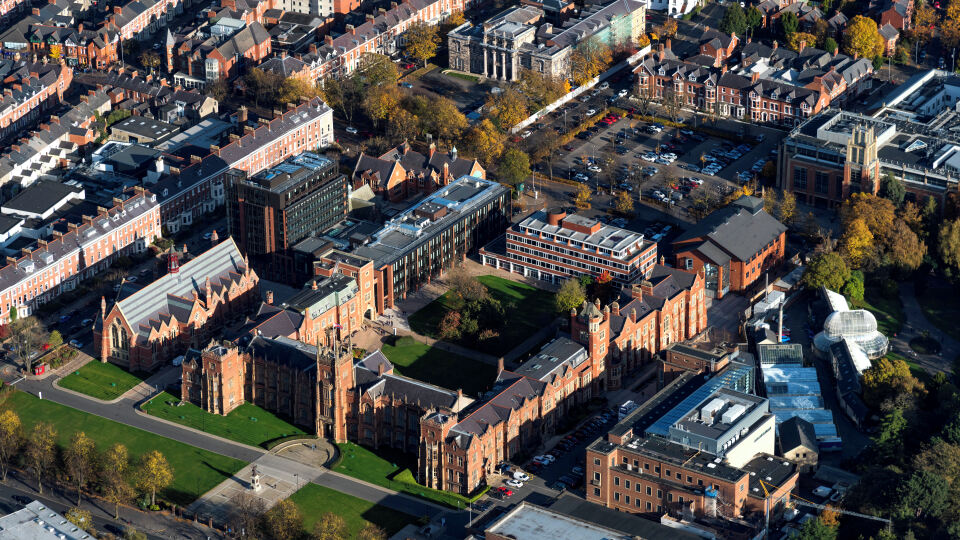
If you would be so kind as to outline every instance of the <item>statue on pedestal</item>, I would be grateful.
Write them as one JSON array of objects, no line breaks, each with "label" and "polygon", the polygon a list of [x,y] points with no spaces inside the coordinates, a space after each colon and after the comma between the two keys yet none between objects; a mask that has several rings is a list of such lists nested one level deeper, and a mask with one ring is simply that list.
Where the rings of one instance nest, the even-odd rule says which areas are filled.
[{"label": "statue on pedestal", "polygon": [[256,492],[261,489],[261,485],[260,480],[261,476],[257,469],[256,465],[252,466],[251,489]]}]

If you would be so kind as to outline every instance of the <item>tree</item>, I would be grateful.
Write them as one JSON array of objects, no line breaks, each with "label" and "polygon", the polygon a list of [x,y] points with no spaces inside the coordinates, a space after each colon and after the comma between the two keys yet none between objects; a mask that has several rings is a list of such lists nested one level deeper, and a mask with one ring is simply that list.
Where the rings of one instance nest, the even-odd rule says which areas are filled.
[{"label": "tree", "polygon": [[889,254],[891,262],[902,272],[912,272],[918,269],[922,263],[927,252],[927,247],[907,224],[901,219],[897,219],[894,224],[889,243]]},{"label": "tree", "polygon": [[489,118],[485,118],[468,130],[465,140],[468,149],[485,167],[490,168],[503,152],[505,136],[496,128]]},{"label": "tree", "polygon": [[139,489],[149,492],[151,496],[151,505],[156,505],[156,491],[166,488],[173,480],[174,474],[164,455],[157,450],[153,450],[142,456],[137,474],[137,485]]},{"label": "tree", "polygon": [[161,65],[161,60],[159,55],[151,51],[146,51],[140,55],[139,59],[141,64],[152,72],[153,70]]},{"label": "tree", "polygon": [[[244,77],[244,82],[252,94],[256,105],[263,103],[274,105],[281,91],[284,79],[281,75],[274,73],[265,71],[256,67],[249,69]],[[335,101],[327,99],[328,104]]]},{"label": "tree", "polygon": [[899,407],[895,407],[884,415],[874,439],[878,453],[888,459],[896,454],[897,452],[902,450],[903,438],[903,434],[907,426],[907,422],[903,414],[903,409]]},{"label": "tree", "polygon": [[407,140],[415,138],[419,132],[419,118],[402,107],[393,111],[389,117],[389,131],[396,139],[403,140]]},{"label": "tree", "polygon": [[509,148],[504,152],[499,161],[497,170],[501,179],[507,183],[515,186],[527,179],[529,179],[531,175],[530,163],[527,154],[520,150],[515,148]]},{"label": "tree", "polygon": [[846,200],[840,210],[841,222],[843,229],[848,228],[850,222],[856,219],[862,219],[872,233],[881,243],[886,241],[890,234],[895,216],[895,210],[893,204],[890,200],[865,193],[855,193]]},{"label": "tree", "polygon": [[793,221],[796,211],[796,200],[795,195],[791,192],[783,190],[780,195],[780,199],[778,209],[778,217],[780,221],[786,225],[790,225]]},{"label": "tree", "polygon": [[23,445],[23,437],[21,420],[15,411],[8,409],[0,413],[0,481],[5,482],[9,466],[14,458],[18,456]]},{"label": "tree", "polygon": [[835,527],[839,526],[840,515],[835,506],[828,503],[822,510],[819,519],[824,526],[831,527]]},{"label": "tree", "polygon": [[733,2],[726,10],[722,19],[719,25],[719,29],[723,32],[729,34],[735,34],[739,36],[745,35],[748,25],[746,15],[738,2]]},{"label": "tree", "polygon": [[839,45],[833,37],[826,37],[824,41],[824,49],[831,53],[839,49]]},{"label": "tree", "polygon": [[94,441],[81,431],[76,433],[72,436],[70,445],[67,449],[65,459],[68,473],[75,483],[77,490],[77,505],[80,506],[82,492],[86,487],[95,464],[96,454],[96,449]]},{"label": "tree", "polygon": [[850,276],[850,271],[843,259],[838,254],[831,252],[819,254],[810,261],[802,277],[802,282],[807,288],[816,289],[822,287],[839,292]]},{"label": "tree", "polygon": [[888,172],[881,177],[880,191],[880,195],[890,200],[896,208],[901,207],[905,198],[906,190],[903,182],[892,174]]},{"label": "tree", "polygon": [[281,107],[288,103],[292,104],[296,104],[304,100],[309,100],[322,95],[322,91],[320,87],[311,81],[301,77],[288,77],[281,82],[277,93],[276,104]]},{"label": "tree", "polygon": [[54,330],[48,335],[47,343],[50,348],[57,348],[63,344],[63,338],[61,334],[58,330]]},{"label": "tree", "polygon": [[331,512],[326,512],[314,523],[313,538],[316,540],[341,540],[347,537],[347,525],[345,520],[340,516]]},{"label": "tree", "polygon": [[441,97],[432,101],[424,114],[420,116],[425,129],[430,133],[434,134],[438,140],[448,142],[458,140],[462,131],[469,127],[465,116],[460,112],[456,104],[448,98]]},{"label": "tree", "polygon": [[762,198],[764,205],[764,211],[771,215],[776,215],[776,211],[778,206],[778,202],[777,198],[776,193],[773,189],[765,189],[762,194]]},{"label": "tree", "polygon": [[539,109],[555,101],[570,91],[570,84],[565,78],[552,76],[529,69],[520,69],[519,78],[515,86],[533,105],[533,109]]},{"label": "tree", "polygon": [[85,531],[90,532],[94,525],[92,515],[90,511],[76,507],[72,507],[64,514],[64,518],[72,524]]},{"label": "tree", "polygon": [[762,25],[763,21],[763,17],[760,11],[755,5],[751,5],[746,11],[745,16],[746,20],[746,24],[749,29],[754,30],[758,28]]},{"label": "tree", "polygon": [[229,93],[230,89],[227,83],[222,80],[218,80],[206,85],[205,91],[206,95],[212,98],[218,102],[223,102]]},{"label": "tree", "polygon": [[399,72],[396,63],[391,60],[388,56],[377,53],[368,52],[362,54],[360,58],[355,72],[358,73],[362,81],[363,86],[367,88],[385,86],[392,87],[396,87],[399,79]]},{"label": "tree", "polygon": [[363,102],[364,109],[368,116],[377,123],[387,119],[392,112],[398,107],[400,100],[399,93],[396,86],[380,86],[371,89],[367,92]]},{"label": "tree", "polygon": [[940,516],[951,504],[950,487],[946,480],[937,473],[925,470],[920,470],[914,472],[900,490],[900,515],[904,518],[912,520],[927,516],[935,518]]},{"label": "tree", "polygon": [[942,261],[955,270],[960,269],[960,219],[957,219],[944,222],[941,226],[939,232],[938,252]]},{"label": "tree", "polygon": [[852,270],[841,291],[846,297],[853,300],[862,301],[864,298],[865,289],[863,272],[856,270]]},{"label": "tree", "polygon": [[787,36],[787,47],[794,52],[800,52],[803,48],[816,46],[816,36],[806,32],[795,32]]},{"label": "tree", "polygon": [[664,109],[667,113],[669,119],[676,121],[683,104],[682,96],[677,92],[673,85],[670,85],[664,89],[664,94],[661,102]]},{"label": "tree", "polygon": [[353,117],[358,107],[362,103],[363,89],[363,75],[356,69],[351,75],[341,78],[327,76],[319,87],[319,91],[328,105],[340,111],[348,124],[352,124]]},{"label": "tree", "polygon": [[624,215],[628,215],[632,214],[634,207],[633,199],[630,193],[626,190],[621,190],[614,202],[614,206],[617,212]]},{"label": "tree", "polygon": [[279,540],[292,540],[299,537],[302,533],[303,527],[302,523],[303,519],[297,506],[293,502],[288,499],[283,499],[278,502],[269,510],[264,514],[264,526],[265,530],[270,537]]},{"label": "tree", "polygon": [[576,206],[580,209],[589,209],[592,196],[591,189],[584,184],[580,184],[577,188],[574,200]]},{"label": "tree", "polygon": [[955,47],[960,44],[960,0],[951,0],[948,5],[947,10],[938,28],[940,32],[940,37],[943,44],[947,47]]},{"label": "tree", "polygon": [[368,522],[364,526],[357,534],[357,540],[386,540],[386,534],[384,530],[373,524]]},{"label": "tree", "polygon": [[528,100],[520,91],[510,88],[498,94],[493,95],[488,101],[487,106],[490,118],[500,130],[507,132],[520,122],[527,118],[528,114]]},{"label": "tree", "polygon": [[440,43],[437,26],[420,21],[416,21],[408,27],[404,35],[406,42],[404,49],[407,54],[413,58],[417,59],[421,64],[425,66],[427,61],[431,59],[435,56]]},{"label": "tree", "polygon": [[126,476],[129,466],[129,458],[127,449],[123,444],[115,443],[102,456],[99,466],[99,478],[103,494],[107,501],[115,505],[114,519],[119,519],[119,505],[133,498],[133,490],[126,480]]},{"label": "tree", "polygon": [[583,285],[577,279],[568,279],[562,284],[555,297],[556,310],[562,314],[568,314],[571,309],[575,309],[583,304],[586,299],[586,291]]},{"label": "tree", "polygon": [[811,519],[804,523],[798,532],[792,536],[792,540],[835,540],[837,537],[837,528],[826,525],[821,519]]},{"label": "tree", "polygon": [[862,58],[873,58],[882,55],[885,49],[884,42],[878,31],[877,22],[867,17],[857,14],[847,25],[843,33],[843,51],[852,56],[857,55]]},{"label": "tree", "polygon": [[858,218],[847,224],[846,228],[840,240],[840,251],[849,266],[853,268],[859,268],[870,254],[870,251],[873,247],[874,237],[864,220]]},{"label": "tree", "polygon": [[231,512],[229,520],[230,528],[237,532],[245,532],[248,539],[253,534],[254,536],[266,510],[264,500],[260,497],[255,496],[247,491],[238,491],[231,499],[230,504]]},{"label": "tree", "polygon": [[448,341],[454,341],[461,336],[460,328],[461,320],[461,315],[459,311],[449,310],[444,315],[438,325],[438,336],[441,340]]},{"label": "tree", "polygon": [[552,168],[556,153],[559,148],[562,141],[560,134],[553,130],[542,130],[532,137],[531,144],[531,159],[536,162],[545,162],[548,167],[548,173],[551,178],[553,177]]},{"label": "tree", "polygon": [[785,12],[780,18],[781,25],[783,30],[784,36],[787,37],[798,31],[799,25],[799,20],[793,12]]},{"label": "tree", "polygon": [[594,36],[579,44],[570,56],[569,62],[574,84],[581,86],[604,71],[611,65],[613,58],[611,48],[598,38]]},{"label": "tree", "polygon": [[39,320],[34,317],[27,317],[25,318],[18,318],[9,324],[10,336],[10,342],[13,347],[13,355],[23,367],[26,373],[32,373],[33,363],[34,359],[30,357],[47,341],[46,334]]},{"label": "tree", "polygon": [[678,29],[678,25],[675,19],[671,18],[667,18],[664,23],[660,26],[659,31],[661,38],[671,38],[675,36]]},{"label": "tree", "polygon": [[24,457],[29,468],[33,470],[37,481],[39,493],[43,494],[43,486],[42,481],[48,468],[53,462],[57,433],[52,424],[42,422],[38,422],[28,437]]},{"label": "tree", "polygon": [[149,540],[146,534],[137,530],[133,527],[128,525],[124,528],[123,533],[123,540]]},{"label": "tree", "polygon": [[933,32],[932,28],[937,24],[937,15],[933,8],[926,2],[921,2],[919,6],[914,10],[913,19],[913,24],[912,29],[914,38],[922,44],[929,42],[932,37]]},{"label": "tree", "polygon": [[866,403],[878,408],[885,400],[895,399],[898,395],[924,391],[923,385],[911,374],[909,366],[903,359],[884,357],[874,361],[872,366],[863,373],[863,396]]}]

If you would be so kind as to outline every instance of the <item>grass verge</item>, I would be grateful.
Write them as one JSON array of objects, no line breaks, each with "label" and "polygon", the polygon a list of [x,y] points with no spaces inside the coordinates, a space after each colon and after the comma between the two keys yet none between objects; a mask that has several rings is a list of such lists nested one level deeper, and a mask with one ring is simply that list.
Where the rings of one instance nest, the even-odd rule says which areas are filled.
[{"label": "grass verge", "polygon": [[337,514],[346,521],[348,532],[347,538],[354,538],[367,523],[371,523],[383,529],[387,537],[392,536],[405,526],[416,521],[416,517],[315,484],[308,484],[292,495],[289,499],[296,504],[304,518],[304,528],[308,531],[312,531],[314,524],[324,514],[329,512]]},{"label": "grass verge", "polygon": [[308,436],[305,431],[288,423],[275,415],[255,405],[248,403],[242,404],[225,416],[209,413],[190,402],[177,406],[181,399],[167,392],[162,392],[141,407],[143,411],[153,416],[245,444],[267,448],[272,447],[273,443],[288,439],[292,436]]},{"label": "grass verge", "polygon": [[486,487],[467,498],[461,495],[428,488],[417,483],[411,470],[416,468],[416,459],[395,451],[384,449],[375,453],[371,450],[353,443],[342,443],[338,445],[343,459],[334,467],[336,471],[361,480],[397,491],[424,498],[454,508],[462,508],[467,504],[479,498],[486,491]]},{"label": "grass verge", "polygon": [[866,309],[872,313],[877,320],[879,331],[888,336],[892,336],[900,331],[905,319],[902,303],[899,296],[890,297],[883,294],[881,289],[873,287],[866,287],[863,301],[852,301],[852,307],[859,309]]},{"label": "grass verge", "polygon": [[956,339],[960,340],[960,327],[957,323],[960,319],[960,295],[955,287],[947,286],[930,286],[922,294],[918,295],[917,299],[928,321],[940,330]]},{"label": "grass verge", "polygon": [[42,421],[52,424],[57,431],[59,444],[65,448],[74,433],[82,431],[95,441],[99,451],[103,451],[116,442],[126,446],[132,461],[150,450],[157,450],[164,454],[174,472],[174,481],[160,493],[163,498],[180,505],[186,505],[245,466],[245,462],[201,449],[136,428],[68,407],[46,400],[41,400],[30,394],[16,391],[9,394],[0,406],[4,409],[12,409],[20,416],[25,432],[29,433],[35,424]]},{"label": "grass verge", "polygon": [[117,398],[140,383],[142,379],[118,366],[108,362],[104,363],[94,359],[86,364],[76,371],[58,381],[59,386],[105,401],[109,401]]}]

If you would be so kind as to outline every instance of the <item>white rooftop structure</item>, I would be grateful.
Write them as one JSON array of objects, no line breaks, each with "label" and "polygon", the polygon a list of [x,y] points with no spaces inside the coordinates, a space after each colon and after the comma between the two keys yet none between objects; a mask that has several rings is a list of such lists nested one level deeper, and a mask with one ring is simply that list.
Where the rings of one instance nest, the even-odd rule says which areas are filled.
[{"label": "white rooftop structure", "polygon": [[517,506],[491,525],[485,532],[517,540],[542,540],[546,539],[583,540],[627,540],[629,537],[619,532],[592,524],[570,516],[554,512],[547,509],[525,502]]},{"label": "white rooftop structure", "polygon": [[850,310],[842,295],[824,288],[824,296],[833,312],[825,319],[823,330],[814,337],[814,346],[820,354],[826,355],[831,345],[845,339],[854,342],[863,352],[867,358],[878,358],[884,356],[889,348],[889,342],[886,336],[879,332],[876,319],[872,313],[864,309]]},{"label": "white rooftop structure", "polygon": [[56,512],[48,508],[39,501],[33,501],[24,508],[0,518],[0,540],[93,540],[92,536],[81,529]]}]

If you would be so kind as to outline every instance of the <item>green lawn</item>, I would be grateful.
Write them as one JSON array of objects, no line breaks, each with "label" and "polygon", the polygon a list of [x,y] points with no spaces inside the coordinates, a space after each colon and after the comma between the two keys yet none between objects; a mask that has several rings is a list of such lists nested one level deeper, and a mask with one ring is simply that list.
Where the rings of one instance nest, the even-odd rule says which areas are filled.
[{"label": "green lawn", "polygon": [[960,291],[953,287],[947,286],[934,286],[930,285],[923,294],[917,297],[927,319],[935,326],[955,339],[960,340],[960,327],[957,323],[960,319]]},{"label": "green lawn", "polygon": [[66,445],[74,433],[83,431],[96,442],[99,451],[103,451],[116,442],[126,445],[132,460],[151,450],[157,450],[164,454],[174,472],[174,482],[161,493],[166,500],[182,505],[190,504],[197,497],[231,476],[246,464],[242,461],[220,455],[110,420],[74,409],[46,400],[41,400],[30,394],[16,391],[11,393],[2,404],[2,408],[9,408],[18,413],[27,433],[39,420],[55,425],[60,445]]},{"label": "green lawn", "polygon": [[139,377],[113,364],[100,362],[94,359],[83,366],[78,370],[63,378],[58,383],[61,387],[76,391],[98,399],[108,401],[119,397],[142,381]]},{"label": "green lawn", "polygon": [[479,81],[479,77],[459,72],[451,71],[447,71],[445,75],[476,83]]},{"label": "green lawn", "polygon": [[479,361],[454,354],[416,341],[410,336],[397,339],[393,344],[385,343],[381,349],[384,355],[395,365],[396,371],[403,375],[452,390],[463,389],[466,394],[476,396],[490,387],[496,375],[496,367]]},{"label": "green lawn", "polygon": [[330,512],[337,514],[345,520],[348,528],[348,537],[353,538],[364,525],[369,522],[383,529],[388,538],[408,524],[415,522],[417,518],[316,484],[308,484],[289,497],[297,506],[304,517],[304,526],[307,531],[312,531],[314,524],[324,514]]},{"label": "green lawn", "polygon": [[904,319],[903,307],[899,296],[886,297],[879,288],[867,287],[864,296],[864,301],[851,301],[851,307],[858,309],[866,309],[876,316],[879,331],[888,336],[892,336],[896,333],[900,332]]},{"label": "green lawn", "polygon": [[404,454],[388,449],[381,449],[375,453],[370,449],[351,443],[338,444],[341,455],[340,462],[334,466],[334,470],[361,480],[397,491],[421,497],[456,508],[463,508],[469,500],[476,500],[485,490],[476,493],[469,499],[460,495],[432,489],[416,483],[414,472],[417,468],[416,457]]},{"label": "green lawn", "polygon": [[170,421],[248,445],[270,448],[271,442],[291,436],[308,435],[305,431],[288,423],[271,413],[253,404],[244,403],[225,416],[208,413],[190,402],[177,407],[181,399],[164,391],[142,406],[142,410],[151,415]]},{"label": "green lawn", "polygon": [[[499,329],[500,339],[492,344],[484,351],[494,356],[502,356],[516,346],[551,322],[557,315],[554,302],[554,293],[546,291],[521,283],[489,275],[478,276],[479,281],[487,287],[491,296],[500,302],[504,311],[503,326]],[[454,308],[458,299],[448,292],[409,317],[411,328],[419,334],[436,337],[438,325],[447,311]]]}]

